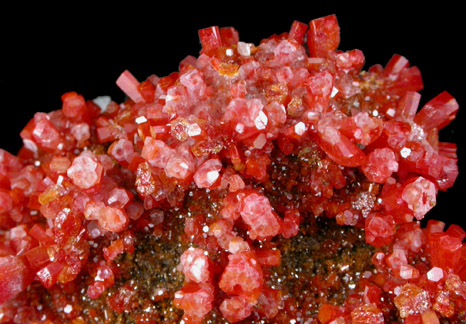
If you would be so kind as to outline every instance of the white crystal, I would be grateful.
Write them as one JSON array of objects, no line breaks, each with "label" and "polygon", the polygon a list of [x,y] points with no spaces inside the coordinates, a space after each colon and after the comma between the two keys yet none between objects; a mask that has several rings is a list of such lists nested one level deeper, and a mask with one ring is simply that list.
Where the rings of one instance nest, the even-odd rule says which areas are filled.
[{"label": "white crystal", "polygon": [[257,129],[260,130],[265,129],[268,123],[268,119],[264,112],[262,111],[260,111],[258,115],[254,121],[254,123]]},{"label": "white crystal", "polygon": [[396,109],[390,108],[388,110],[387,108],[386,114],[387,116],[392,117],[394,116],[396,111],[394,110]]},{"label": "white crystal", "polygon": [[72,305],[68,304],[64,307],[64,310],[63,308],[64,313],[68,314],[72,312],[73,308]]},{"label": "white crystal", "polygon": [[340,269],[340,271],[344,272],[349,269],[349,265],[347,264],[343,265],[339,265]]},{"label": "white crystal", "polygon": [[181,162],[179,165],[180,167],[186,170],[190,169],[189,168],[189,167],[185,162]]},{"label": "white crystal", "polygon": [[400,268],[400,277],[407,280],[412,278],[413,276],[413,269],[410,267],[409,267],[402,265]]},{"label": "white crystal", "polygon": [[188,135],[192,137],[192,136],[196,136],[201,134],[201,129],[197,123],[193,123],[188,126],[188,130],[187,131]]},{"label": "white crystal", "polygon": [[173,95],[169,94],[168,93],[165,97],[165,101],[166,103],[175,99],[175,97]]},{"label": "white crystal", "polygon": [[102,112],[105,112],[108,105],[111,101],[111,97],[109,96],[99,96],[92,100],[99,108],[100,108]]},{"label": "white crystal", "polygon": [[410,141],[420,141],[426,138],[426,134],[423,128],[415,123],[412,123],[411,126],[411,130],[409,138]]},{"label": "white crystal", "polygon": [[306,125],[302,122],[297,122],[299,123],[295,124],[294,129],[295,133],[300,136],[304,134],[306,130]]},{"label": "white crystal", "polygon": [[250,45],[244,42],[239,41],[237,45],[237,49],[238,53],[242,56],[250,56],[251,52]]},{"label": "white crystal", "polygon": [[267,142],[266,136],[262,133],[257,136],[258,137],[254,140],[253,144],[256,149],[262,149],[265,145]]},{"label": "white crystal", "polygon": [[407,158],[411,153],[411,149],[406,147],[404,147],[400,150],[400,154],[403,158]]},{"label": "white crystal", "polygon": [[146,123],[147,121],[146,117],[142,116],[138,117],[135,120],[136,123],[139,124]]},{"label": "white crystal", "polygon": [[38,152],[38,148],[36,144],[31,140],[27,139],[23,139],[23,143],[24,147],[35,154],[39,153]]},{"label": "white crystal", "polygon": [[205,260],[202,258],[197,258],[194,262],[190,269],[191,274],[199,281],[201,281],[202,277],[201,278],[202,273],[202,269],[206,268],[205,267]]},{"label": "white crystal", "polygon": [[211,171],[207,172],[206,177],[207,175],[208,182],[213,184],[218,178],[219,176],[219,172],[214,170],[215,171]]},{"label": "white crystal", "polygon": [[437,267],[433,267],[432,269],[427,272],[427,276],[428,280],[435,282],[437,282],[443,278],[443,271],[441,268]]},{"label": "white crystal", "polygon": [[244,124],[240,123],[237,123],[236,128],[235,126],[235,131],[240,134],[242,134],[244,131]]}]

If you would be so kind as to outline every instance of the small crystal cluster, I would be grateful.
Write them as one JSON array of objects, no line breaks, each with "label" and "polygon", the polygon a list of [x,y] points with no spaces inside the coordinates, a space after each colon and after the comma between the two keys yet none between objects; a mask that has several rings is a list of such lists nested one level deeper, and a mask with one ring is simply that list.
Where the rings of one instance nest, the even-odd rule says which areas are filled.
[{"label": "small crystal cluster", "polygon": [[[461,227],[430,220],[423,229],[419,222],[436,203],[436,194],[452,186],[458,174],[456,144],[440,142],[437,133],[457,116],[458,102],[445,91],[418,108],[423,85],[420,71],[401,56],[395,54],[385,67],[378,65],[361,72],[365,59],[361,50],[339,51],[340,32],[336,17],[331,15],[303,23],[295,21],[288,32],[265,39],[258,45],[242,42],[234,28],[209,27],[198,31],[202,48],[199,57],[188,56],[180,63],[179,71],[160,78],[153,74],[141,83],[127,70],[115,82],[128,97],[123,103],[91,101],[72,91],[62,95],[62,109],[46,113],[36,113],[20,134],[24,144],[17,156],[0,149],[0,323],[109,323],[116,319],[134,323],[225,323],[320,323],[324,324],[401,322],[430,324],[466,320],[466,233]],[[276,279],[286,257],[306,245],[293,243],[320,217],[326,217],[342,226],[364,230],[365,251],[371,253],[370,270],[348,274],[349,265],[335,264],[340,272],[329,271],[320,282],[316,276],[292,274]],[[145,265],[138,252],[144,237],[157,241],[157,251],[146,250],[166,264],[176,263],[170,274],[147,275],[160,264]],[[306,301],[293,296],[290,282],[292,278],[313,278],[301,285],[318,289],[315,296]],[[147,299],[143,292],[143,282],[180,275],[184,281],[159,287]],[[344,301],[335,305],[320,287],[340,287]],[[319,257],[302,250],[301,271]],[[321,254],[350,241],[332,243],[330,235]],[[348,277],[359,279],[344,286]]]}]

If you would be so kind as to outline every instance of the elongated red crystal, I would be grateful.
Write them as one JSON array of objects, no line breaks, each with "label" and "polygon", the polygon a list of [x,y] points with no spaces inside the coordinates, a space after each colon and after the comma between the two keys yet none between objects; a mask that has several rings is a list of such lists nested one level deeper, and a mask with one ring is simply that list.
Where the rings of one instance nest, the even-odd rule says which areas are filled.
[{"label": "elongated red crystal", "polygon": [[306,34],[307,28],[308,30],[308,25],[304,23],[298,21],[294,21],[291,27],[289,34],[289,39],[295,40],[298,44],[302,44],[304,42],[304,38]]},{"label": "elongated red crystal", "polygon": [[199,30],[199,36],[200,40],[203,50],[207,51],[218,48],[222,45],[221,37],[219,28],[217,26],[213,26],[213,27],[206,28]]},{"label": "elongated red crystal", "polygon": [[457,102],[448,92],[444,91],[424,105],[420,111],[415,115],[414,121],[421,126],[426,130],[429,130],[433,128],[441,129],[450,123],[456,116],[459,106]]},{"label": "elongated red crystal", "polygon": [[134,101],[137,102],[143,102],[144,98],[143,97],[139,91],[139,83],[137,79],[127,70],[120,75],[121,76],[117,79],[116,83],[125,94]]},{"label": "elongated red crystal", "polygon": [[311,56],[322,57],[327,56],[329,52],[336,50],[339,44],[340,40],[340,29],[335,15],[332,15],[312,20],[310,23],[310,28],[307,35],[307,40],[309,51]]}]

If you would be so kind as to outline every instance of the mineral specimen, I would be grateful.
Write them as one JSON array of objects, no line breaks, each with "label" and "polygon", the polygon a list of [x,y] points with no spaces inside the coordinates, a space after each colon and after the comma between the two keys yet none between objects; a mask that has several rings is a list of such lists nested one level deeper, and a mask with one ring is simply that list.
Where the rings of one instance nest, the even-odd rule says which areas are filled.
[{"label": "mineral specimen", "polygon": [[236,323],[432,323],[466,321],[466,233],[460,226],[429,220],[423,229],[419,223],[436,203],[437,193],[452,187],[458,174],[456,144],[438,141],[438,132],[455,118],[459,105],[448,92],[442,92],[418,109],[423,82],[419,70],[398,54],[384,66],[376,65],[362,72],[365,59],[361,50],[339,51],[340,29],[335,14],[303,23],[295,20],[288,32],[269,37],[257,45],[240,41],[235,28],[214,26],[198,31],[202,49],[198,57],[188,56],[180,64],[179,70],[161,78],[151,75],[141,83],[127,70],[115,82],[128,97],[123,103],[91,101],[72,91],[61,96],[62,108],[48,113],[36,113],[20,134],[24,144],[17,156],[0,149],[0,323]]}]

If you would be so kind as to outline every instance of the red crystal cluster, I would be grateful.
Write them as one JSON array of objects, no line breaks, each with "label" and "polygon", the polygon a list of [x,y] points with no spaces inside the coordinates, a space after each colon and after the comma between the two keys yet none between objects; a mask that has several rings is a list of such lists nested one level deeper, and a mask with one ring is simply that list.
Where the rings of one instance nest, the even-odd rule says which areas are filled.
[{"label": "red crystal cluster", "polygon": [[[385,67],[378,64],[363,72],[364,56],[360,50],[337,51],[340,40],[339,26],[334,14],[304,23],[295,21],[288,32],[265,39],[258,45],[242,42],[234,28],[209,27],[198,31],[202,47],[199,57],[188,56],[180,63],[179,71],[161,78],[152,75],[141,83],[127,70],[115,81],[128,97],[123,103],[90,101],[73,91],[63,94],[61,110],[36,114],[20,134],[24,145],[17,156],[0,150],[0,323],[85,323],[86,316],[92,317],[81,304],[79,295],[91,300],[103,299],[114,313],[121,314],[136,309],[138,289],[128,283],[113,290],[122,270],[114,262],[123,255],[134,254],[138,234],[163,236],[172,218],[182,218],[182,229],[170,231],[170,239],[186,248],[179,258],[177,272],[184,274],[184,284],[172,293],[172,305],[181,310],[184,323],[214,322],[214,318],[232,323],[242,321],[337,324],[344,323],[385,323],[396,317],[404,323],[439,323],[443,319],[454,321],[466,320],[466,233],[461,227],[430,220],[424,229],[419,222],[435,204],[438,190],[444,191],[453,185],[458,174],[456,144],[439,142],[438,131],[455,118],[459,103],[445,91],[418,108],[423,85],[420,71],[401,56],[395,54]],[[277,249],[277,239],[293,240],[300,232],[302,223],[321,216],[335,219],[339,225],[365,229],[365,240],[372,252],[373,271],[365,272],[340,306],[321,300],[316,313],[294,306],[286,289],[270,282],[272,269],[280,267],[286,250]],[[303,166],[299,175],[290,176],[287,185],[278,185],[277,169],[298,156]],[[158,317],[150,315],[150,307],[133,318],[135,323],[156,323]],[[30,288],[39,283],[51,293],[46,303]],[[201,192],[210,199],[187,205],[186,201]]]}]

